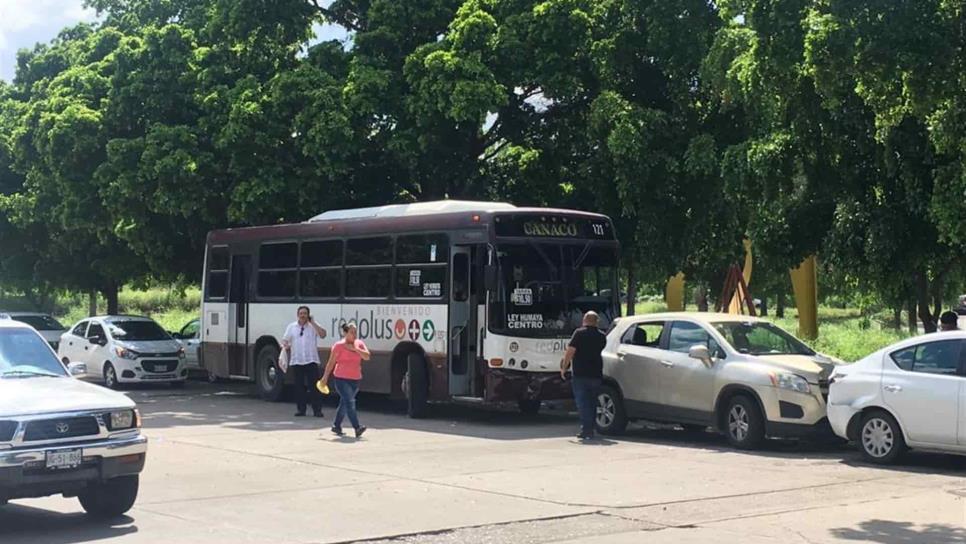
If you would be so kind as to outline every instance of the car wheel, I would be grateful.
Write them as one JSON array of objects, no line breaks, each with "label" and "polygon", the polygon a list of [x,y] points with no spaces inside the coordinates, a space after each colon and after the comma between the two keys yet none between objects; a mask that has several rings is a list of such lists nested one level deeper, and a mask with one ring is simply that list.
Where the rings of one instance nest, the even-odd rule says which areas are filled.
[{"label": "car wheel", "polygon": [[859,431],[859,447],[865,460],[877,464],[890,464],[896,462],[905,451],[906,446],[902,432],[896,420],[889,414],[883,411],[873,411],[863,417]]},{"label": "car wheel", "polygon": [[428,374],[426,364],[422,356],[416,353],[412,353],[407,356],[407,371],[404,377],[403,387],[407,400],[407,412],[410,418],[423,418],[427,416],[428,410]]},{"label": "car wheel", "polygon": [[534,415],[540,412],[542,401],[535,399],[523,399],[518,401],[518,407],[521,413],[528,415]]},{"label": "car wheel", "polygon": [[726,411],[724,415],[724,430],[730,444],[739,449],[755,449],[761,446],[765,438],[764,427],[764,419],[760,409],[754,400],[744,395],[736,395],[730,399],[726,406]]},{"label": "car wheel", "polygon": [[119,388],[119,382],[117,377],[117,373],[115,369],[112,364],[108,362],[104,366],[103,375],[105,386],[110,389],[114,389],[115,390]]},{"label": "car wheel", "polygon": [[602,385],[599,390],[597,396],[597,403],[595,423],[598,431],[603,434],[608,435],[620,435],[624,433],[628,422],[622,396],[618,390],[614,387],[609,385]]},{"label": "car wheel", "polygon": [[275,402],[280,401],[282,397],[284,389],[284,375],[278,367],[279,349],[274,345],[266,345],[259,350],[256,359],[256,384],[258,391],[260,397],[266,401]]},{"label": "car wheel", "polygon": [[139,487],[139,475],[133,475],[114,478],[101,483],[91,484],[83,491],[78,494],[79,501],[86,512],[93,517],[102,518],[108,518],[119,517],[131,509],[137,498]]}]

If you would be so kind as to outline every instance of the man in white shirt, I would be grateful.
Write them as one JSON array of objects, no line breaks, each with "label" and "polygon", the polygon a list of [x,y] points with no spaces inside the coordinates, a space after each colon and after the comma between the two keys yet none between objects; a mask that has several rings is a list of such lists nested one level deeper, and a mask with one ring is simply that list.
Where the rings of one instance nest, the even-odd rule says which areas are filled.
[{"label": "man in white shirt", "polygon": [[325,329],[315,323],[308,307],[300,306],[297,312],[297,321],[288,325],[282,339],[283,348],[288,352],[289,367],[294,374],[294,378],[297,409],[295,416],[301,417],[306,415],[307,396],[312,406],[315,417],[323,417],[321,406],[321,397],[316,387],[316,383],[320,377],[320,371],[319,340],[327,336]]}]

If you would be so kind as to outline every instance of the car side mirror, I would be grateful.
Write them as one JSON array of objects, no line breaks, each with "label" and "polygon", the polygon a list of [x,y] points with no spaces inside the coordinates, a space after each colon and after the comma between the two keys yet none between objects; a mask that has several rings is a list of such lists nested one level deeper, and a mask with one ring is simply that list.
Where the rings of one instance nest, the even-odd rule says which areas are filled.
[{"label": "car side mirror", "polygon": [[85,363],[77,362],[71,362],[68,366],[68,370],[71,376],[81,376],[87,374],[87,367]]},{"label": "car side mirror", "polygon": [[690,347],[689,351],[689,355],[691,358],[699,360],[709,367],[713,365],[713,359],[707,346],[703,345],[695,345]]},{"label": "car side mirror", "polygon": [[100,346],[106,346],[107,342],[107,341],[106,337],[100,336],[90,337],[90,343],[93,344]]}]

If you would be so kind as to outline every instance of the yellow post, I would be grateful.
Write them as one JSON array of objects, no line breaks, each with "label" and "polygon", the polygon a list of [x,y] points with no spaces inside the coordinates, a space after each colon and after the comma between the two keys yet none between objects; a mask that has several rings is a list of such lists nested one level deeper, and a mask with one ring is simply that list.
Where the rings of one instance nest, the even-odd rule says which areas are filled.
[{"label": "yellow post", "polygon": [[685,306],[684,303],[684,290],[685,278],[684,274],[680,272],[669,279],[666,286],[665,300],[669,311],[683,311]]},{"label": "yellow post", "polygon": [[[751,280],[753,259],[751,249],[751,240],[746,237],[743,241],[745,252],[745,260],[742,275],[746,285],[750,286]],[[736,291],[728,307],[727,313],[732,314],[743,314],[746,307],[740,296],[740,291]]]},{"label": "yellow post", "polygon": [[817,308],[817,275],[816,258],[814,255],[807,258],[797,268],[789,270],[799,316],[799,335],[808,339],[816,339],[818,335]]}]

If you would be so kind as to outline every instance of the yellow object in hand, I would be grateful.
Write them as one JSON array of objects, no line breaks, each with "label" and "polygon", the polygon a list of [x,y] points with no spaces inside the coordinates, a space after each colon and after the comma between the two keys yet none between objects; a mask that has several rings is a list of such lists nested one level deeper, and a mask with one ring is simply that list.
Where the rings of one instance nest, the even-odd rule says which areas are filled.
[{"label": "yellow object in hand", "polygon": [[317,382],[316,386],[319,391],[324,395],[328,395],[330,392],[329,388],[325,382],[324,383],[321,379]]}]

